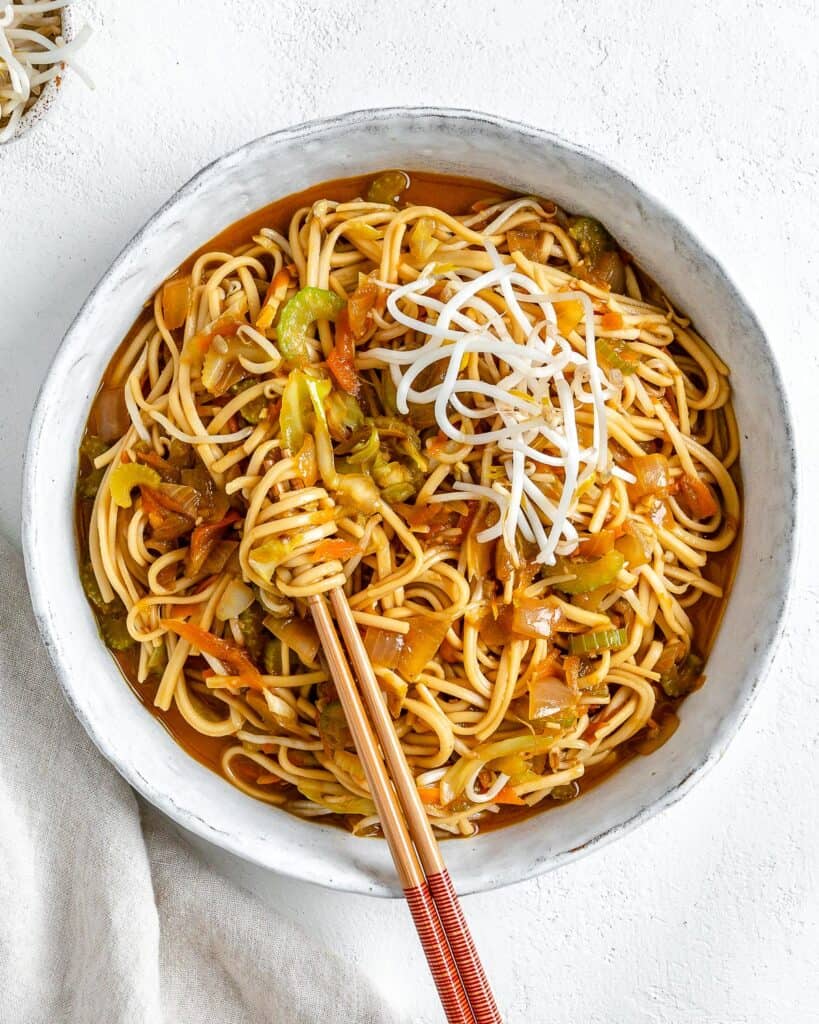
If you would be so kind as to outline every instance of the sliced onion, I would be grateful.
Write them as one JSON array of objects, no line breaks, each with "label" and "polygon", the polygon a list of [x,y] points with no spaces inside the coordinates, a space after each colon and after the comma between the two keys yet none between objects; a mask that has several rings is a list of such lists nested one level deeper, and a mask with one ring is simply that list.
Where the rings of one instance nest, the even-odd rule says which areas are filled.
[{"label": "sliced onion", "polygon": [[254,591],[239,579],[233,579],[225,589],[215,611],[216,618],[221,621],[236,618],[252,605],[255,599]]}]

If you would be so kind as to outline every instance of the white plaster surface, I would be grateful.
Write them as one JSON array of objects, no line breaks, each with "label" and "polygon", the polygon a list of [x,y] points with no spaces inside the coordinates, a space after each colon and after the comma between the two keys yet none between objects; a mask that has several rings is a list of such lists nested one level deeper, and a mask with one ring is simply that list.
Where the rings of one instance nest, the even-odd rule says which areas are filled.
[{"label": "white plaster surface", "polygon": [[[478,108],[541,125],[598,151],[667,202],[723,261],[760,315],[782,365],[794,408],[802,465],[802,555],[786,635],[762,695],[722,763],[680,803],[616,844],[534,882],[463,902],[507,1022],[582,1022],[586,1024],[738,1024],[819,1022],[819,681],[816,671],[819,548],[816,525],[819,410],[819,186],[819,16],[813,0],[707,0],[544,2],[317,0],[88,0],[82,5],[97,30],[82,59],[98,84],[93,93],[71,78],[51,116],[20,142],[0,150],[0,529],[18,535],[21,458],[34,395],[61,337],[88,292],[132,233],[188,177],[212,158],[266,131],[346,109],[395,104],[435,104]],[[437,1022],[441,1015],[404,905],[330,893],[266,876],[200,843],[201,852],[322,937],[373,978],[415,1022]]]}]

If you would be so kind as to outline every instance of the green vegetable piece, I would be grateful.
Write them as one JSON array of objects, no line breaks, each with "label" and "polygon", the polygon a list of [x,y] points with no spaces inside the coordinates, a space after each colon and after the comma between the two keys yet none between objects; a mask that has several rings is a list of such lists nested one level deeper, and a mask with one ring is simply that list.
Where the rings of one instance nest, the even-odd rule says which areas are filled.
[{"label": "green vegetable piece", "polygon": [[601,223],[594,218],[584,216],[571,219],[569,234],[577,242],[579,250],[583,255],[594,259],[602,252],[613,248],[613,240]]},{"label": "green vegetable piece", "polygon": [[283,672],[282,647],[281,641],[277,639],[270,639],[265,644],[264,648],[263,661],[265,673],[269,675],[281,675]]},{"label": "green vegetable piece", "polygon": [[307,389],[305,376],[301,371],[295,370],[289,374],[282,398],[282,405],[279,422],[283,448],[290,454],[295,454],[301,450],[305,435],[309,430],[312,405],[310,395]]},{"label": "green vegetable piece", "polygon": [[309,358],[308,332],[312,324],[318,320],[327,320],[334,321],[345,305],[345,301],[332,291],[315,287],[309,286],[302,289],[289,299],[283,308],[277,330],[277,344],[282,355],[289,365],[295,367],[305,366]]},{"label": "green vegetable piece", "polygon": [[258,603],[254,601],[252,605],[238,616],[238,624],[244,640],[247,653],[255,663],[261,662],[264,654],[264,649],[267,636],[263,626],[264,613]]},{"label": "green vegetable piece", "polygon": [[147,671],[148,675],[162,675],[167,665],[167,649],[163,641],[159,645],[153,648],[147,662]]},{"label": "green vegetable piece", "polygon": [[106,603],[103,599],[92,565],[90,561],[85,561],[80,568],[80,580],[87,598],[94,607],[99,611],[105,611],[111,608],[114,602],[110,602]]},{"label": "green vegetable piece", "polygon": [[104,616],[100,621],[100,629],[104,642],[109,649],[117,651],[129,649],[137,643],[128,631],[125,618],[119,615],[110,614]]},{"label": "green vegetable piece", "polygon": [[689,652],[680,665],[676,665],[668,672],[661,674],[660,685],[668,697],[676,699],[686,695],[696,688],[701,676],[704,664],[703,659],[693,653]]},{"label": "green vegetable piece", "polygon": [[[245,404],[239,411],[240,414],[249,425],[256,425],[260,420],[267,409],[268,403],[264,395],[260,395]],[[244,379],[233,384],[229,390],[231,394],[236,395],[259,382],[258,380],[248,379]]]},{"label": "green vegetable piece", "polygon": [[96,497],[98,491],[105,473],[105,467],[98,468],[100,469],[95,468],[80,478],[77,487],[77,493],[80,498],[87,499],[92,499]]},{"label": "green vegetable piece", "polygon": [[301,781],[297,788],[309,800],[338,814],[346,814],[366,816],[373,815],[376,811],[374,803],[369,799],[349,794],[323,794],[321,783],[310,781]]},{"label": "green vegetable piece", "polygon": [[92,461],[107,451],[110,446],[103,441],[100,437],[90,434],[86,434],[83,438],[80,447],[80,453]]},{"label": "green vegetable piece", "polygon": [[352,395],[334,389],[324,401],[324,405],[329,432],[336,441],[346,441],[353,432],[361,428],[364,423],[364,415],[356,398]]},{"label": "green vegetable piece", "polygon": [[598,356],[614,369],[618,369],[623,375],[629,375],[635,373],[639,365],[639,361],[635,358],[627,358],[622,354],[629,352],[629,344],[619,339],[598,338],[596,343]]},{"label": "green vegetable piece", "polygon": [[555,786],[551,791],[550,795],[552,799],[563,802],[575,799],[580,793],[580,786],[574,781],[564,785]]},{"label": "green vegetable piece", "polygon": [[627,644],[627,631],[622,628],[612,628],[591,633],[571,635],[569,642],[569,649],[571,654],[585,654],[620,649]]},{"label": "green vegetable piece", "polygon": [[348,458],[349,465],[358,466],[362,466],[372,462],[380,455],[380,441],[379,434],[376,428],[371,425],[369,436],[365,439],[355,444]]},{"label": "green vegetable piece", "polygon": [[409,175],[401,170],[389,170],[377,176],[371,183],[365,197],[368,202],[397,206],[402,193],[408,189],[410,185]]},{"label": "green vegetable piece", "polygon": [[352,736],[343,711],[340,701],[336,700],[330,702],[321,710],[318,723],[319,734],[325,747],[330,751],[354,748]]},{"label": "green vegetable piece", "polygon": [[554,584],[555,589],[568,594],[579,594],[589,592],[614,582],[624,563],[624,556],[617,549],[612,549],[600,558],[586,562],[572,562],[564,558],[557,559],[556,574],[574,574],[574,579]]}]

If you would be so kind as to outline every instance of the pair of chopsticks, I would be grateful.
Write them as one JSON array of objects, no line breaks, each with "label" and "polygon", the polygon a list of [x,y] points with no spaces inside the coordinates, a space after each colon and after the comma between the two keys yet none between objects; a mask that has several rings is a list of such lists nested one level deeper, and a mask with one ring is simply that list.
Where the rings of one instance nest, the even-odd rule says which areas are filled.
[{"label": "pair of chopsticks", "polygon": [[336,587],[328,595],[358,680],[357,686],[324,594],[311,595],[308,602],[338,694],[396,867],[397,872],[449,1024],[501,1024],[501,1018],[412,775],[389,716],[367,651],[343,589]]}]

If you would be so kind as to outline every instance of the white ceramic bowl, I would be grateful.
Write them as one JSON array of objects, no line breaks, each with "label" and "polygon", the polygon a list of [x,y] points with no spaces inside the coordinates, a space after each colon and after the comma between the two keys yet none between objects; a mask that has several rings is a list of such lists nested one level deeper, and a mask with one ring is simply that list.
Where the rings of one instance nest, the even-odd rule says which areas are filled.
[{"label": "white ceramic bowl", "polygon": [[[53,107],[62,93],[65,74],[61,74],[47,82],[41,93],[30,107],[20,118],[15,129],[9,138],[0,145],[7,145],[22,137],[26,132],[40,121]],[[77,15],[71,7],[66,7],[61,11],[62,35],[66,43],[70,43],[77,34]]]},{"label": "white ceramic bowl", "polygon": [[736,409],[741,431],[746,516],[739,569],[722,627],[708,665],[709,683],[683,703],[680,727],[668,743],[651,757],[637,758],[579,800],[501,831],[446,843],[445,856],[460,893],[485,890],[528,878],[602,845],[677,800],[721,755],[747,712],[781,629],[794,549],[796,478],[793,439],[779,373],[758,322],[721,265],[664,206],[598,157],[548,133],[482,114],[434,109],[393,109],[358,112],[273,133],[217,160],[187,183],[126,246],[84,305],[64,339],[41,392],[32,425],[25,470],[24,529],[28,575],[38,622],[71,706],[100,750],[141,794],[187,829],[249,860],[290,876],[344,890],[384,895],[398,892],[387,848],[382,841],[356,839],[338,829],[305,822],[249,798],[189,757],[135,699],[100,640],[77,577],[73,514],[76,453],[89,404],[111,354],[156,286],[191,252],[228,225],[274,199],[325,180],[396,166],[464,174],[555,199],[569,209],[598,216],[685,311],[733,369]]}]

